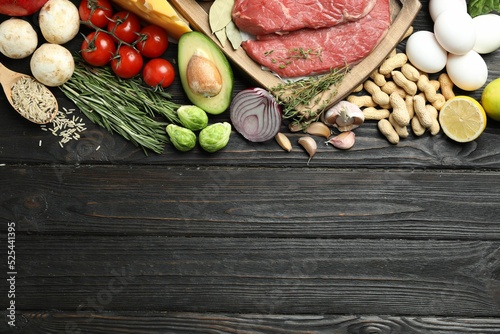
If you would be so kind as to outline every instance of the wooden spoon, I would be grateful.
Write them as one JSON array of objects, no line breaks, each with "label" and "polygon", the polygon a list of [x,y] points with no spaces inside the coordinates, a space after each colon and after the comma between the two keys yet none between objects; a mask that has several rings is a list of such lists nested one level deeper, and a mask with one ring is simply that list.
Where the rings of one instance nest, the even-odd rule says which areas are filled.
[{"label": "wooden spoon", "polygon": [[[46,124],[53,120],[58,111],[58,107],[57,100],[50,90],[44,85],[38,82],[31,76],[13,71],[9,69],[0,62],[0,83],[2,86],[7,99],[14,109],[22,116],[33,123],[40,124]],[[13,94],[12,89],[18,80],[25,78],[36,88],[25,93],[30,94],[31,105],[30,109],[34,111],[30,113],[30,112],[18,104],[13,101],[12,94]]]}]

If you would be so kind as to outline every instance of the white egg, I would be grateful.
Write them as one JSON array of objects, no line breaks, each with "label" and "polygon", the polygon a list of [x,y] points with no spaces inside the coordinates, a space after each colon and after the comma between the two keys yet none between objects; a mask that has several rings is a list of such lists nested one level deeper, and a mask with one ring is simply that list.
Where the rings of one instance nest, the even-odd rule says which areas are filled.
[{"label": "white egg", "polygon": [[406,53],[409,60],[415,67],[424,72],[429,73],[435,73],[441,71],[446,66],[447,58],[447,53],[436,40],[434,33],[422,30],[414,33],[408,38],[406,45]]},{"label": "white egg", "polygon": [[467,11],[467,7],[466,0],[430,0],[429,5],[429,12],[431,17],[433,21],[435,21],[439,14],[448,9],[459,9],[464,11],[465,12]]},{"label": "white egg", "polygon": [[475,44],[473,50],[481,54],[486,54],[494,51],[500,48],[500,15],[494,14],[486,14],[484,15],[480,15],[473,18],[473,22],[475,29],[476,33],[476,37]]},{"label": "white egg", "polygon": [[469,51],[473,49],[475,43],[476,35],[472,17],[466,12],[462,12],[461,10],[449,9],[440,14],[437,18],[434,24],[434,33],[438,41],[444,49],[451,53],[459,55],[465,54]]},{"label": "white egg", "polygon": [[448,54],[448,60],[446,66],[446,71],[450,78],[457,87],[463,90],[472,91],[479,89],[486,83],[488,76],[488,68],[483,58],[476,51],[472,50],[464,55],[460,55]]}]

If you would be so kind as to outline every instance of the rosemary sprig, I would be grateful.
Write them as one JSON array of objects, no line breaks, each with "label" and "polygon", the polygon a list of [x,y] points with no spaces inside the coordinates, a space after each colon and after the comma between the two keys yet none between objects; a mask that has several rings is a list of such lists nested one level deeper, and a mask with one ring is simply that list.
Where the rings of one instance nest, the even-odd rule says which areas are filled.
[{"label": "rosemary sprig", "polygon": [[[75,58],[75,69],[72,76],[60,89],[92,122],[101,126],[112,133],[116,133],[138,146],[142,147],[147,155],[146,148],[161,154],[169,141],[165,128],[168,123],[180,123],[177,114],[178,105],[170,101],[171,95],[160,89],[151,89],[143,85],[140,79],[136,78],[128,79],[121,79],[115,76],[109,68],[105,67],[96,68],[87,65]],[[165,117],[169,122],[160,121],[156,119],[157,114]]]},{"label": "rosemary sprig", "polygon": [[289,81],[270,88],[270,91],[282,106],[283,118],[292,120],[295,123],[305,125],[318,119],[337,93],[336,87],[341,83],[350,68],[346,66],[341,68],[331,70],[329,73],[323,75],[305,78],[294,81]]}]

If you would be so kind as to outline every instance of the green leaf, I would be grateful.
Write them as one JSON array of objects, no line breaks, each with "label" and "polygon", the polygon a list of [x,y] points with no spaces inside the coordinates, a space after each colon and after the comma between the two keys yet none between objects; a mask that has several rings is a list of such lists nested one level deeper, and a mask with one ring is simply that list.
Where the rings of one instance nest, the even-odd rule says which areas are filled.
[{"label": "green leaf", "polygon": [[226,28],[224,28],[220,30],[214,32],[215,35],[219,41],[222,47],[224,47],[226,43],[227,39],[226,30]]},{"label": "green leaf", "polygon": [[228,23],[232,21],[232,17],[231,15],[234,4],[234,0],[215,0],[211,6],[209,12],[209,22],[211,29],[213,33],[222,29],[227,26]]},{"label": "green leaf", "polygon": [[476,17],[476,16],[490,13],[494,11],[500,11],[500,0],[471,0],[468,4],[468,12],[471,16],[472,17]]},{"label": "green leaf", "polygon": [[233,21],[231,21],[226,27],[226,34],[234,50],[237,50],[240,46],[242,42],[242,37],[240,32],[236,25],[235,25]]}]

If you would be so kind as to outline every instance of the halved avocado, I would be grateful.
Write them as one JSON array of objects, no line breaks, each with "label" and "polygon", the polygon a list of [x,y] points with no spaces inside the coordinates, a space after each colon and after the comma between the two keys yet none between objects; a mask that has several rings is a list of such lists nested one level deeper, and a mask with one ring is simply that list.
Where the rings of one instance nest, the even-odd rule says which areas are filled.
[{"label": "halved avocado", "polygon": [[[179,40],[178,49],[178,60],[179,74],[183,88],[192,103],[210,114],[219,114],[225,111],[230,105],[234,83],[232,69],[226,57],[216,44],[206,36],[199,32],[194,31],[183,34]],[[202,57],[209,65],[209,68],[216,69],[220,75],[220,91],[214,95],[213,93],[205,93],[193,90],[192,85],[192,80],[188,81],[187,73],[189,73],[188,68],[191,59]],[[194,60],[190,66],[196,66]]]}]

